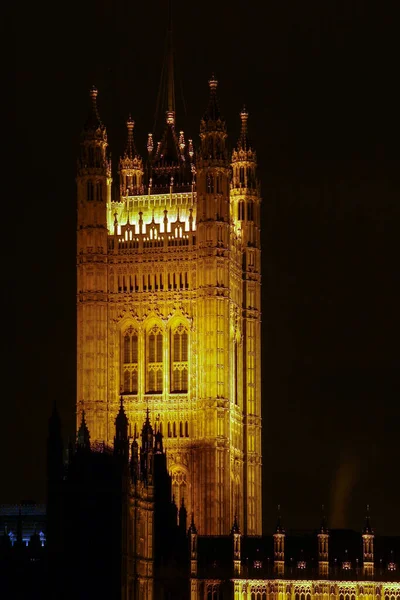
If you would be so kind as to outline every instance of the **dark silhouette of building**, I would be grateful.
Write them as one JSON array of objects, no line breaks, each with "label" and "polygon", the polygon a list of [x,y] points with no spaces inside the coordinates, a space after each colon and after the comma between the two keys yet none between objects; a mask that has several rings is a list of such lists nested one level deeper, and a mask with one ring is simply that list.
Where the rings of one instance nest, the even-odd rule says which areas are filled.
[{"label": "dark silhouette of building", "polygon": [[83,412],[75,446],[69,446],[67,462],[60,461],[60,422],[55,413],[50,420],[48,459],[48,552],[51,598],[116,598],[185,597],[186,592],[180,588],[188,585],[186,562],[186,509],[182,503],[179,511],[173,499],[161,432],[155,435],[147,413],[139,439],[131,440],[128,435],[129,426],[121,398],[120,409],[115,422],[115,432],[113,448],[103,444],[90,444],[90,435]]}]

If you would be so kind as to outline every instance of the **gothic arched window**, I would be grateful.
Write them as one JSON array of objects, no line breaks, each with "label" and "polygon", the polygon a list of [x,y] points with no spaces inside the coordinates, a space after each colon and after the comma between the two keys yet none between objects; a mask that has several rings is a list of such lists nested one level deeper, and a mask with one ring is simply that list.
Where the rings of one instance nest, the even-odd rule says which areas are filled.
[{"label": "gothic arched window", "polygon": [[138,394],[138,331],[131,326],[122,334],[122,383],[123,393],[128,394]]},{"label": "gothic arched window", "polygon": [[254,219],[254,203],[250,201],[249,202],[247,206],[247,220],[249,221],[253,221]]},{"label": "gothic arched window", "polygon": [[148,331],[146,341],[146,393],[161,393],[163,390],[163,335],[161,330],[157,325]]},{"label": "gothic arched window", "polygon": [[186,328],[181,324],[171,330],[171,350],[170,354],[171,358],[171,383],[170,387],[172,393],[177,392],[188,392],[188,333]]},{"label": "gothic arched window", "polygon": [[97,182],[96,185],[96,201],[102,201],[103,199],[102,194],[103,196],[103,189],[102,182]]},{"label": "gothic arched window", "polygon": [[172,479],[172,491],[176,505],[180,507],[183,500],[187,508],[187,480],[185,471],[178,469],[172,471],[171,475]]},{"label": "gothic arched window", "polygon": [[93,181],[89,180],[88,182],[87,180],[87,200],[90,201],[94,200],[94,188]]}]

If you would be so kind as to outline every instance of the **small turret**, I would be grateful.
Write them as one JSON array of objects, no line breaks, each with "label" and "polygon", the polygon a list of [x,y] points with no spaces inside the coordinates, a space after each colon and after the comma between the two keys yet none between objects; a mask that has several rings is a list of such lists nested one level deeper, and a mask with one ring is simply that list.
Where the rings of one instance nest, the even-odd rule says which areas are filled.
[{"label": "small turret", "polygon": [[202,160],[211,161],[218,161],[222,165],[227,162],[227,151],[225,141],[227,136],[226,123],[224,118],[221,113],[217,93],[218,82],[213,74],[208,83],[210,91],[208,106],[201,120],[200,127],[201,149],[200,155]]},{"label": "small turret", "polygon": [[233,539],[233,559],[234,577],[240,577],[241,573],[241,534],[240,529],[238,523],[237,515],[235,514],[234,522],[231,531],[231,535]]},{"label": "small turret", "polygon": [[284,575],[285,565],[285,556],[284,552],[285,546],[285,531],[282,526],[280,510],[280,505],[278,505],[278,519],[276,529],[273,535],[274,541],[274,570],[276,575],[280,576]]},{"label": "small turret", "polygon": [[154,443],[154,436],[153,429],[150,422],[149,415],[149,409],[146,410],[146,419],[143,425],[141,434],[142,442],[140,452],[140,464],[141,476],[146,483],[152,484],[153,480],[153,465]]},{"label": "small turret", "polygon": [[323,512],[322,520],[320,528],[318,535],[318,568],[320,577],[327,577],[329,573],[329,555],[328,551],[329,539],[329,535],[326,523],[326,518]]},{"label": "small turret", "polygon": [[158,454],[163,454],[164,450],[163,449],[163,436],[160,430],[156,433],[155,438],[155,453]]},{"label": "small turret", "polygon": [[188,535],[190,544],[190,555],[191,573],[191,577],[197,577],[197,562],[198,558],[197,541],[198,536],[194,521],[194,515],[192,512],[191,523],[188,531]]},{"label": "small turret", "polygon": [[123,398],[121,395],[120,400],[120,407],[115,422],[114,450],[114,454],[122,458],[126,462],[128,462],[129,452],[128,420],[124,410],[123,403]]},{"label": "small turret", "polygon": [[364,528],[362,537],[363,539],[363,571],[365,577],[372,577],[374,574],[374,533],[371,527],[370,518],[369,505],[367,505],[367,510]]},{"label": "small turret", "polygon": [[83,409],[82,412],[81,423],[77,435],[77,450],[90,450],[90,434],[86,423],[85,416],[85,412]]},{"label": "small turret", "polygon": [[259,230],[260,232],[260,206],[261,200],[259,191],[259,184],[257,178],[257,163],[256,154],[251,145],[248,138],[248,127],[247,129],[248,113],[244,107],[240,114],[241,120],[241,130],[239,138],[235,148],[232,154],[231,209],[233,219],[241,233],[242,244],[246,247],[259,247],[260,243]]},{"label": "small turret", "polygon": [[179,529],[182,533],[182,534],[186,536],[187,526],[187,511],[184,502],[184,498],[182,497],[181,501],[181,505],[179,509]]},{"label": "small turret", "polygon": [[[107,132],[105,127],[100,118],[97,103],[98,90],[93,85],[90,91],[91,102],[88,116],[82,133],[81,154],[78,164],[78,175],[99,175],[97,176],[105,175],[110,177],[111,173],[111,165],[106,153],[107,145]],[[93,200],[98,198],[87,198]]]},{"label": "small turret", "polygon": [[[218,82],[213,75],[208,83],[210,91],[208,106],[200,122],[200,135],[201,145],[196,164],[197,174],[197,222],[201,224],[205,223],[209,226],[211,221],[229,223],[230,218],[229,199],[229,185],[230,171],[226,143],[227,134],[225,120],[221,114],[217,94]],[[228,235],[226,228],[219,235],[220,239],[215,239],[216,244],[225,246],[227,242],[226,236]],[[199,244],[203,245],[205,241],[203,237],[205,233],[200,226],[199,233]]]},{"label": "small turret", "polygon": [[135,484],[138,479],[140,474],[139,471],[140,471],[139,466],[139,449],[138,444],[136,440],[134,440],[131,446],[131,450],[130,467],[131,479]]},{"label": "small turret", "polygon": [[257,164],[256,154],[251,145],[248,138],[248,128],[247,124],[248,118],[248,111],[244,106],[240,114],[241,122],[241,130],[238,141],[232,155],[232,168],[233,172],[232,183],[232,187],[235,189],[239,188],[244,189],[253,189],[257,188],[256,170]]},{"label": "small turret", "polygon": [[143,161],[136,149],[133,132],[135,124],[130,115],[126,123],[127,127],[127,141],[123,157],[120,158],[119,166],[120,182],[120,194],[121,198],[129,196],[133,196],[141,194],[144,192],[143,181]]}]

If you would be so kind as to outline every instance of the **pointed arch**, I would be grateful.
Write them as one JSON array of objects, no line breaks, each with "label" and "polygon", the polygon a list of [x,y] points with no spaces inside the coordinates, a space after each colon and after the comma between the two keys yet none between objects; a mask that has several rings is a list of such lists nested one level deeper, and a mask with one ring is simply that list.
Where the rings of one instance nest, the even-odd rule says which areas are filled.
[{"label": "pointed arch", "polygon": [[170,393],[188,393],[189,369],[189,327],[185,319],[179,318],[174,318],[170,320],[169,333],[169,341],[170,347],[169,351],[170,363]]},{"label": "pointed arch", "polygon": [[121,357],[120,361],[121,369],[121,392],[125,394],[138,394],[139,368],[139,327],[131,321],[121,327],[121,341],[120,345],[121,351]]}]

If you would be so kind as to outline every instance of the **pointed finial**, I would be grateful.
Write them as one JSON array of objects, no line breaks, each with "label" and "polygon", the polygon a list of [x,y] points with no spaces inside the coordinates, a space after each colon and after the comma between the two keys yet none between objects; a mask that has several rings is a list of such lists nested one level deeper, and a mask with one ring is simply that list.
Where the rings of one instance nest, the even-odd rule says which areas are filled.
[{"label": "pointed finial", "polygon": [[215,91],[218,85],[218,82],[213,73],[211,77],[208,82],[209,83],[210,91]]},{"label": "pointed finial", "polygon": [[127,433],[128,421],[124,408],[123,401],[124,400],[122,395],[120,395],[120,406],[119,411],[116,418],[115,423],[117,427],[126,429]]},{"label": "pointed finial", "polygon": [[129,157],[131,159],[138,155],[135,146],[133,132],[135,123],[130,113],[126,124],[128,132],[127,137],[127,141],[124,154],[125,158]]},{"label": "pointed finial", "polygon": [[321,523],[320,532],[324,534],[327,530],[326,517],[325,512],[325,508],[323,504],[321,506],[321,514],[322,512]]},{"label": "pointed finial", "polygon": [[238,142],[238,148],[242,150],[247,150],[249,143],[248,145],[247,132],[247,128],[248,112],[245,106],[243,106],[243,108],[240,114],[241,122],[241,129],[240,136]]},{"label": "pointed finial", "polygon": [[373,533],[372,532],[371,524],[370,519],[370,507],[368,503],[366,506],[366,516],[365,520],[364,533],[369,534]]},{"label": "pointed finial", "polygon": [[90,96],[95,100],[97,98],[98,92],[97,88],[96,88],[93,84],[90,90]]},{"label": "pointed finial", "polygon": [[98,91],[96,87],[92,86],[89,92],[91,100],[91,106],[89,110],[89,114],[87,119],[85,125],[84,129],[87,135],[91,137],[95,136],[96,137],[100,136],[100,138],[106,140],[106,135],[105,128],[101,121],[97,105],[97,101]]},{"label": "pointed finial", "polygon": [[191,516],[191,521],[189,529],[189,533],[194,534],[198,533],[197,532],[194,520],[194,514],[192,511]]},{"label": "pointed finial", "polygon": [[86,422],[85,417],[85,413],[84,408],[82,411],[81,424],[78,431],[77,436],[77,443],[78,447],[89,449],[90,449],[90,435]]},{"label": "pointed finial", "polygon": [[233,526],[232,527],[231,533],[234,534],[240,534],[240,529],[238,524],[238,520],[237,513],[235,513]]},{"label": "pointed finial", "polygon": [[148,134],[147,149],[150,155],[152,153],[154,146],[153,141],[153,137],[152,133],[150,133]]},{"label": "pointed finial", "polygon": [[180,131],[179,142],[179,146],[182,153],[184,149],[185,147],[184,131]]},{"label": "pointed finial", "polygon": [[276,529],[276,533],[283,533],[283,530],[281,520],[281,507],[279,503],[277,507],[278,511],[278,516]]}]

